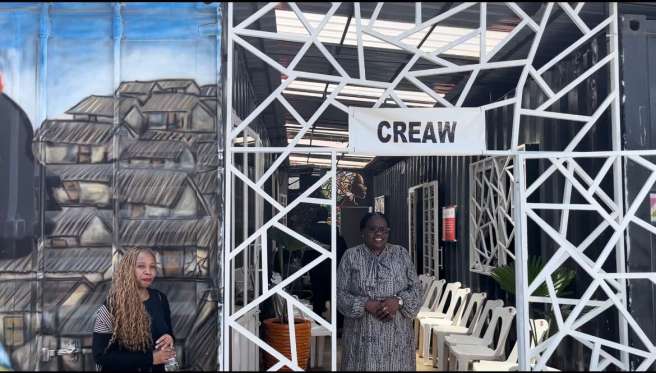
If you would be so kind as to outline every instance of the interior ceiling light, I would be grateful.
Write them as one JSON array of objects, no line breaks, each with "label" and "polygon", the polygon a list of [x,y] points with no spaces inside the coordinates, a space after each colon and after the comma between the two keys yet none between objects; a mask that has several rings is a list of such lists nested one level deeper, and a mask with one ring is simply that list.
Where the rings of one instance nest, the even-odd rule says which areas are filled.
[{"label": "interior ceiling light", "polygon": [[[437,25],[420,49],[426,52],[430,52],[445,46],[462,36],[472,31],[474,29]],[[282,33],[310,36],[307,31],[293,11],[275,9],[277,32]],[[347,21],[347,17],[333,15],[319,35],[319,41],[326,43],[339,44]],[[376,20],[373,30],[382,34],[392,37],[415,27],[415,23]],[[479,57],[480,51],[480,39],[475,37],[452,48],[443,54],[448,55],[475,58]],[[490,51],[510,32],[486,30],[485,50]],[[400,50],[400,48],[363,33],[362,38],[364,47]],[[431,28],[425,28],[402,40],[406,44],[416,47]],[[350,24],[344,40],[345,45],[357,46],[356,23],[353,19]],[[311,26],[316,28],[326,15],[313,13],[303,13]],[[369,25],[369,19],[362,18],[362,27]]]},{"label": "interior ceiling light", "polygon": [[[316,125],[313,134],[318,134],[334,136],[339,137],[348,137],[348,129],[341,130],[334,128],[317,127]],[[285,126],[287,128],[287,132],[292,133],[297,133],[301,128],[300,124],[290,123],[286,123]]]},{"label": "interior ceiling light", "polygon": [[[331,158],[322,158],[302,156],[297,156],[291,155],[289,157],[290,165],[294,166],[303,165],[313,165],[317,166],[330,167],[331,163]],[[340,166],[352,168],[364,168],[370,161],[355,161],[340,159],[338,162]]]},{"label": "interior ceiling light", "polygon": [[[320,136],[324,138],[328,137],[337,141],[341,141],[342,139],[347,140],[348,140],[348,132],[344,132],[336,134],[334,133],[328,133],[321,131],[316,131],[312,132],[310,131],[306,132],[306,136],[310,135],[311,134],[315,136]],[[288,128],[287,133],[289,137],[293,137],[297,135],[299,131],[295,129],[289,129]]]},{"label": "interior ceiling light", "polygon": [[[314,131],[319,130],[332,131],[343,132],[346,130],[339,126],[332,126],[319,124],[315,123],[314,126]],[[291,122],[286,122],[285,127],[290,128],[295,128],[300,129],[301,125],[297,123]]]},{"label": "interior ceiling light", "polygon": [[[323,147],[340,148],[347,148],[347,142],[342,142],[323,140],[315,139],[309,140],[311,139],[300,139],[297,144],[303,146]],[[291,142],[291,139],[288,139],[288,142]]]}]

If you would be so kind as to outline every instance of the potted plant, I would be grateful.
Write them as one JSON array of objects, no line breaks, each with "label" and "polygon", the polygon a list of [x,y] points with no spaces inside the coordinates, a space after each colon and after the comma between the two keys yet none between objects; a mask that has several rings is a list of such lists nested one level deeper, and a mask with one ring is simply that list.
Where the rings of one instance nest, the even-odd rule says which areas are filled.
[{"label": "potted plant", "polygon": [[[306,246],[300,241],[273,227],[269,235],[271,239],[275,241],[278,251],[276,255],[277,259],[278,270],[283,279],[289,275],[291,265],[292,257],[300,253],[301,257]],[[285,261],[285,256],[287,257]]]},{"label": "potted plant", "polygon": [[[515,265],[514,263],[495,268],[490,275],[499,285],[505,291],[510,294],[515,295]],[[559,267],[551,276],[556,296],[560,296],[564,294],[565,290],[574,279],[576,275],[574,270],[564,267]],[[542,270],[545,264],[541,257],[529,257],[527,264],[527,275],[529,284],[533,282],[536,277]],[[546,311],[542,312],[536,309],[537,317],[544,317],[549,323],[549,329],[544,338],[546,338],[550,335],[554,317],[552,311]],[[549,297],[548,288],[546,282],[539,285],[534,292],[528,296],[532,296]],[[535,333],[532,333],[534,346],[538,344]],[[531,330],[535,330],[534,325],[530,324]]]},{"label": "potted plant", "polygon": [[[272,298],[273,306],[275,317],[270,318],[263,320],[264,336],[264,341],[291,360],[291,347],[288,321],[287,300],[277,294],[274,294]],[[282,274],[289,272],[289,268],[292,254],[304,250],[305,245],[299,241],[274,228],[271,233],[271,237],[278,245],[278,254],[279,276],[274,275],[271,282],[274,286],[282,280]],[[310,354],[311,329],[312,325],[311,321],[302,317],[296,317],[294,320],[296,347],[299,367],[304,368],[308,365]],[[267,352],[264,352],[264,368],[267,370],[279,361]],[[284,259],[284,253],[288,253],[287,268],[285,272]],[[283,367],[282,371],[290,371],[289,367]]]}]

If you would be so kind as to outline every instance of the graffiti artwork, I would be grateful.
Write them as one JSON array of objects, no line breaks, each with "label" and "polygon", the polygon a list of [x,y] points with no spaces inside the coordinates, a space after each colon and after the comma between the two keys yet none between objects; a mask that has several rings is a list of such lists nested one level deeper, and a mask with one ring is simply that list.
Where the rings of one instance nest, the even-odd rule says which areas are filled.
[{"label": "graffiti artwork", "polygon": [[[181,355],[194,369],[211,368],[216,347],[211,337],[216,326],[216,292],[209,276],[210,258],[216,256],[217,205],[212,193],[219,180],[203,150],[217,146],[214,138],[216,122],[216,96],[201,96],[212,87],[198,87],[193,80],[163,80],[149,83],[152,88],[143,101],[118,98],[127,113],[135,113],[136,122],[130,122],[126,113],[118,127],[109,122],[112,118],[113,98],[109,96],[89,96],[67,112],[73,119],[47,120],[35,133],[33,145],[35,157],[56,182],[47,184],[47,209],[43,215],[51,228],[37,244],[42,248],[20,258],[2,260],[2,271],[28,275],[43,271],[46,279],[40,284],[46,294],[42,319],[36,334],[58,345],[73,341],[84,349],[89,349],[94,310],[103,300],[110,284],[112,262],[128,248],[149,247],[157,252],[161,278],[154,286],[166,293],[171,301],[174,329]],[[39,316],[31,308],[29,302],[38,286],[32,281],[9,281],[2,284],[3,304],[9,305],[12,316],[3,317],[5,343],[12,354],[34,342],[26,331],[29,320]],[[43,267],[35,268],[39,251],[43,254]],[[68,368],[85,368],[94,366],[88,361]],[[121,88],[141,82],[123,82],[116,95],[121,98]],[[119,142],[118,153],[112,151],[115,136]],[[26,301],[20,309],[15,307],[16,299]],[[185,86],[195,88],[194,92],[183,91]],[[112,250],[113,243],[118,243],[118,250]]]}]

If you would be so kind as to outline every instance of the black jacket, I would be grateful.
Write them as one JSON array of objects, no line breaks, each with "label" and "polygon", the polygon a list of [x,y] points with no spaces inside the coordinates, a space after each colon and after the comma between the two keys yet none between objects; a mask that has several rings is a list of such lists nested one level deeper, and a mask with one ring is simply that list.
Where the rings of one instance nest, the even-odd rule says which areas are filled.
[{"label": "black jacket", "polygon": [[[164,365],[153,365],[153,351],[152,347],[147,351],[129,351],[115,343],[108,347],[112,334],[112,327],[110,315],[107,306],[103,304],[96,313],[96,318],[94,327],[92,349],[95,362],[101,367],[101,371],[123,371],[164,372]],[[169,304],[166,296],[158,290],[149,288],[149,299],[144,302],[151,319],[151,332],[153,343],[164,334],[169,334],[174,338]]]}]

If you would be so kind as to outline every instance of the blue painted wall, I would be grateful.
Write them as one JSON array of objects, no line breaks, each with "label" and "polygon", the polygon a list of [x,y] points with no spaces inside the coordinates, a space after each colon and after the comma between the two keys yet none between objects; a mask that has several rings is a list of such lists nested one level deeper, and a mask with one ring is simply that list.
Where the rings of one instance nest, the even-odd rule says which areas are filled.
[{"label": "blue painted wall", "polygon": [[[200,85],[217,83],[217,40],[210,34],[218,32],[217,11],[218,3],[126,3],[121,5],[119,25],[115,24],[114,3],[55,3],[48,5],[37,3],[1,3],[0,8],[0,66],[0,72],[4,75],[5,92],[25,110],[35,127],[40,126],[39,110],[45,110],[46,117],[51,118],[59,115],[88,95],[111,95],[113,91],[114,57],[113,40],[117,31],[122,31],[120,46],[120,81],[171,78],[193,78]],[[41,108],[38,101],[40,78],[45,80],[46,107]],[[40,60],[40,52],[45,50],[45,55]],[[40,45],[45,38],[48,46]]]}]

